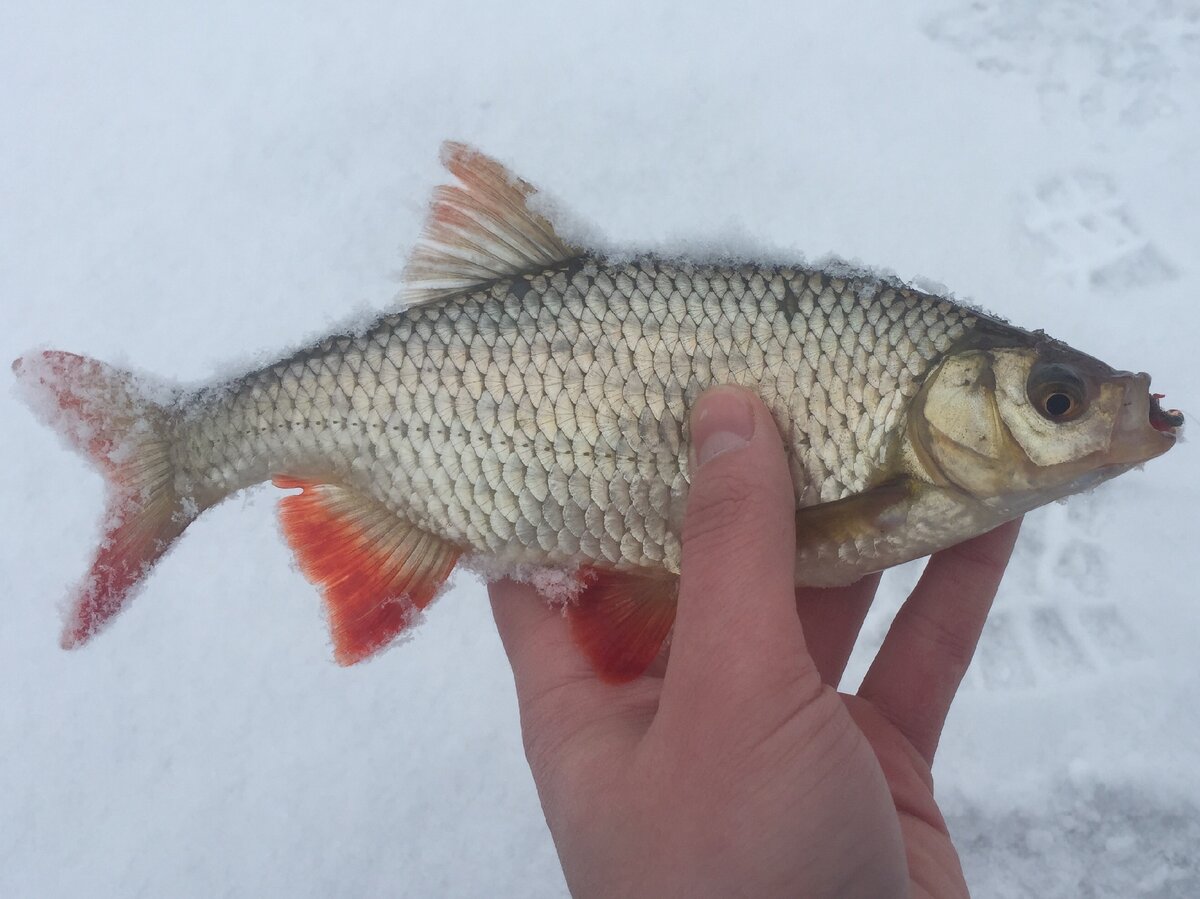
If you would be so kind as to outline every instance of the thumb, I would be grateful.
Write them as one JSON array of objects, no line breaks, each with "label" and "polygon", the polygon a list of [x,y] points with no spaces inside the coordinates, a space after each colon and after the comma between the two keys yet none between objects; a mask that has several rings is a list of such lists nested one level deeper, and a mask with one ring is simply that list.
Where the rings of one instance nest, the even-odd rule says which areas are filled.
[{"label": "thumb", "polygon": [[770,412],[754,394],[737,387],[718,387],[700,396],[691,415],[692,477],[683,529],[679,604],[663,696],[664,707],[672,695],[706,693],[706,701],[722,699],[738,703],[761,696],[764,690],[804,683],[819,693],[820,679],[805,647],[794,595],[795,535],[794,490],[780,436]]}]

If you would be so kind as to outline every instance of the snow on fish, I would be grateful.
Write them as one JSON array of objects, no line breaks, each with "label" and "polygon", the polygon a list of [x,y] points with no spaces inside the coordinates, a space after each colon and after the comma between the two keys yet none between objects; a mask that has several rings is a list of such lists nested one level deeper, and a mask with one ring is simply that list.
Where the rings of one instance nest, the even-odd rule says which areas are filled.
[{"label": "snow on fish", "polygon": [[682,518],[690,479],[688,409],[703,389],[728,382],[755,390],[772,411],[787,447],[797,502],[796,584],[833,586],[957,543],[1051,501],[1091,487],[1169,450],[1184,416],[1161,407],[1146,374],[1122,373],[1043,334],[1023,330],[942,297],[866,273],[773,264],[711,262],[644,255],[617,261],[568,244],[530,203],[534,188],[467,145],[448,143],[442,159],[460,183],[437,188],[425,232],[406,269],[405,305],[359,332],[334,335],[266,367],[216,386],[151,389],[134,376],[85,357],[54,351],[26,355],[12,366],[33,408],[103,472],[109,487],[105,532],[89,573],[73,594],[62,644],[82,645],[124,607],[146,573],[201,513],[242,489],[267,480],[296,492],[280,500],[282,527],[305,575],[323,590],[338,663],[355,664],[388,644],[431,602],[462,556],[487,557],[497,566],[575,571],[581,588],[566,608],[577,641],[603,678],[617,683],[642,673],[673,626]]}]

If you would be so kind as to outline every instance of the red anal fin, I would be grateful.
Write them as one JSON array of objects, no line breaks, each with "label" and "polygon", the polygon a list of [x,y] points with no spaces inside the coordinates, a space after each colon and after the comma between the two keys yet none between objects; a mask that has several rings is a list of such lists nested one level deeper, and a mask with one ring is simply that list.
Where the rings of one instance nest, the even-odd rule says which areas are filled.
[{"label": "red anal fin", "polygon": [[456,546],[410,524],[370,497],[341,486],[279,476],[272,481],[280,488],[302,488],[302,493],[281,499],[280,513],[283,530],[305,576],[321,588],[328,612],[337,663],[348,666],[368,657],[385,646],[413,622],[414,612],[426,607],[449,576],[461,552]]},{"label": "red anal fin", "polygon": [[630,681],[642,674],[655,659],[674,623],[676,610],[677,588],[674,580],[590,569],[579,572],[584,584],[583,592],[566,607],[573,638],[588,657],[602,680],[615,684]]}]

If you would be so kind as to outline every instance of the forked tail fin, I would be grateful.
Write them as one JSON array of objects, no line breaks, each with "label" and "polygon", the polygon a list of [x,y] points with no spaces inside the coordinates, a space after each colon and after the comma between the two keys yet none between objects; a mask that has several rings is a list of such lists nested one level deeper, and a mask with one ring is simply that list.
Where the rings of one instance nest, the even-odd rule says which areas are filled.
[{"label": "forked tail fin", "polygon": [[78,355],[49,351],[27,355],[12,363],[23,395],[34,412],[104,474],[108,488],[103,537],[89,572],[72,596],[62,637],[64,649],[83,644],[125,606],[148,571],[200,511],[194,503],[175,494],[170,456],[171,413],[169,391],[154,391],[132,374]]}]

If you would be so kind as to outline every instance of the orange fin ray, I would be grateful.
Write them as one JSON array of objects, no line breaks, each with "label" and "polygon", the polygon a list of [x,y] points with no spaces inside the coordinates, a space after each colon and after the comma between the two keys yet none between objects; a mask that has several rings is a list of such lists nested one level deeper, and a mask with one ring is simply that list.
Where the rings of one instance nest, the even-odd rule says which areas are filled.
[{"label": "orange fin ray", "polygon": [[604,571],[588,568],[579,573],[585,585],[580,595],[566,607],[573,638],[589,659],[602,680],[616,684],[633,680],[644,672],[656,658],[674,623],[676,610],[677,584],[673,579]]},{"label": "orange fin ray", "polygon": [[276,477],[272,483],[281,488],[300,488],[302,492],[280,500],[280,516],[283,530],[305,576],[321,588],[328,612],[336,660],[340,665],[351,665],[376,653],[412,624],[416,613],[430,604],[453,569],[461,552],[458,547],[401,519],[377,501],[347,487],[288,477]]}]

